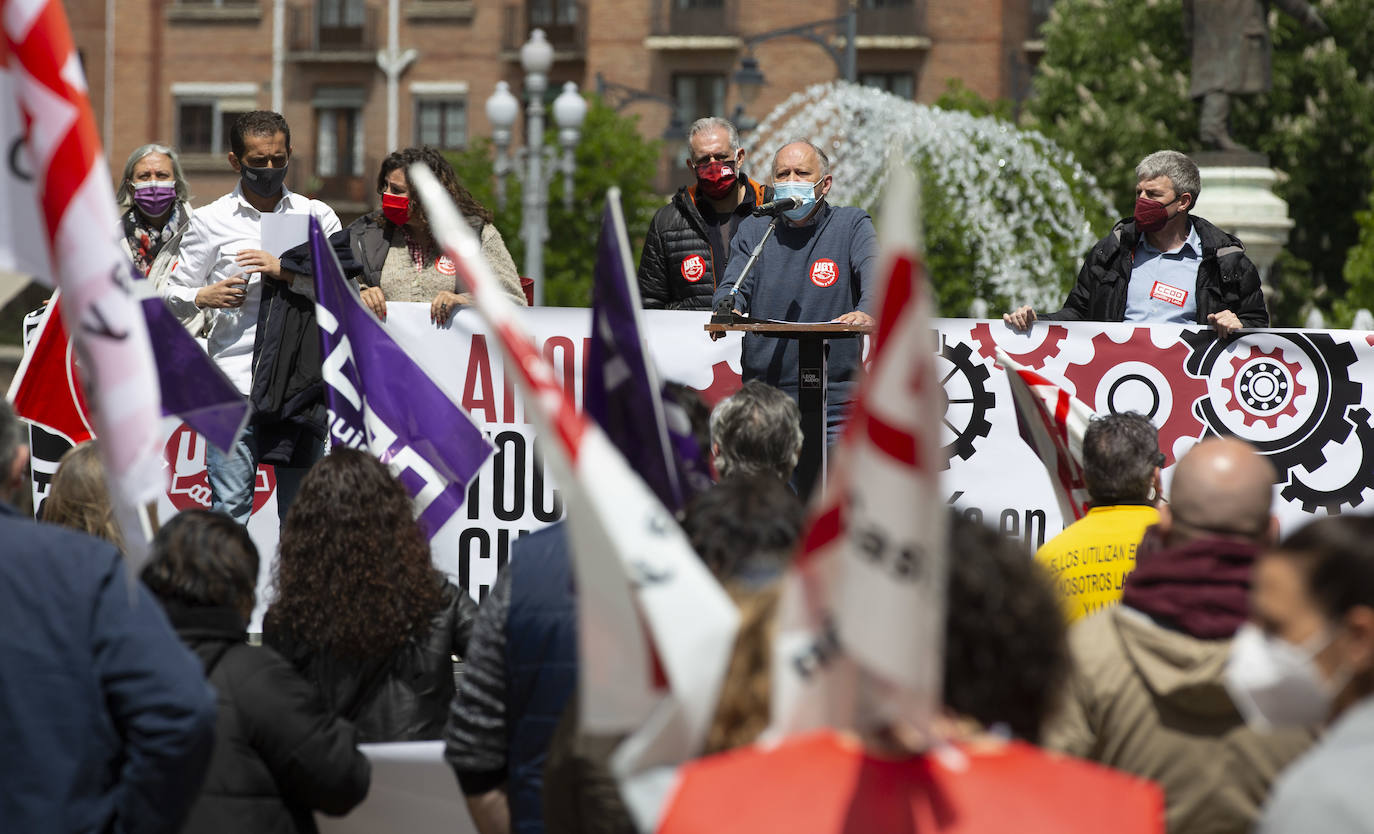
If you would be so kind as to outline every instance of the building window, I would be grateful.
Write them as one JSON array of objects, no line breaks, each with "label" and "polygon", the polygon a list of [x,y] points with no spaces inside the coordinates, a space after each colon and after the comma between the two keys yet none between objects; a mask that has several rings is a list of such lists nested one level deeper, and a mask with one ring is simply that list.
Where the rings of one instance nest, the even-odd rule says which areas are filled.
[{"label": "building window", "polygon": [[437,97],[417,97],[415,102],[416,114],[416,143],[422,145],[429,145],[446,150],[458,150],[467,147],[467,103],[464,97],[443,98]]},{"label": "building window", "polygon": [[257,109],[256,99],[257,87],[252,84],[213,84],[179,83],[171,86],[175,103],[176,139],[178,150],[183,153],[223,154],[231,150],[231,126],[242,113]]},{"label": "building window", "polygon": [[867,72],[859,74],[859,83],[864,86],[875,87],[898,97],[909,100],[914,98],[914,79],[911,72]]},{"label": "building window", "polygon": [[531,26],[573,25],[577,23],[578,15],[577,0],[533,0],[528,6],[528,18]]},{"label": "building window", "polygon": [[727,78],[724,74],[675,74],[673,78],[673,90],[678,109],[677,114],[681,125],[689,125],[697,119],[707,116],[718,116],[724,114]]},{"label": "building window", "polygon": [[323,178],[340,177],[358,177],[364,174],[361,107],[331,107],[317,110],[316,174]]},{"label": "building window", "polygon": [[318,5],[320,26],[331,28],[359,28],[365,24],[365,12],[363,0],[320,0]]}]

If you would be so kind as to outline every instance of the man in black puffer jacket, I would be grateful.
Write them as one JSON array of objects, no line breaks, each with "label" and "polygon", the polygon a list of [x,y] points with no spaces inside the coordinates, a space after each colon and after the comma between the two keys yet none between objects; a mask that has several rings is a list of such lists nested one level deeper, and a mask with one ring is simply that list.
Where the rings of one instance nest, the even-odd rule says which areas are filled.
[{"label": "man in black puffer jacket", "polygon": [[254,832],[258,834],[309,834],[317,831],[313,812],[344,815],[364,799],[370,784],[370,762],[356,747],[357,733],[352,725],[330,714],[316,689],[270,648],[249,646],[244,625],[253,608],[258,567],[257,551],[244,527],[222,514],[191,509],[174,517],[159,531],[142,578],[158,598],[182,641],[200,658],[219,703],[215,742],[208,774],[183,827],[183,834]]},{"label": "man in black puffer jacket", "polygon": [[1004,315],[1004,321],[1022,331],[1036,320],[1201,324],[1213,326],[1223,337],[1241,328],[1268,327],[1269,321],[1257,268],[1246,255],[1240,240],[1190,212],[1201,188],[1197,164],[1180,152],[1164,150],[1148,155],[1137,167],[1137,198],[1134,217],[1120,221],[1089,253],[1062,310],[1038,316],[1029,304]]},{"label": "man in black puffer jacket", "polygon": [[732,237],[738,225],[756,204],[766,201],[765,187],[748,179],[739,168],[745,156],[736,128],[729,121],[714,116],[697,120],[688,131],[689,166],[697,176],[695,185],[681,187],[670,203],[656,212],[646,236],[637,277],[643,307],[651,309],[709,309],[715,288],[724,277]]}]

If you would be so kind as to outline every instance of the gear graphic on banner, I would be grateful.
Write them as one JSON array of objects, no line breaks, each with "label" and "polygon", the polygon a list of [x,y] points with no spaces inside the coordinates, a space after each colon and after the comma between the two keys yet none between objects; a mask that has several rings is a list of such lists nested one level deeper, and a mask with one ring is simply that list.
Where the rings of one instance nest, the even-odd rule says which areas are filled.
[{"label": "gear graphic on banner", "polygon": [[1311,485],[1296,472],[1290,474],[1290,481],[1280,492],[1285,501],[1301,503],[1304,513],[1314,513],[1320,508],[1333,515],[1362,504],[1365,500],[1367,491],[1374,490],[1374,467],[1365,465],[1365,459],[1374,448],[1374,427],[1369,410],[1362,408],[1354,408],[1348,413],[1361,449],[1361,459],[1355,468],[1355,474],[1343,484],[1327,489]]},{"label": "gear graphic on banner", "polygon": [[1277,346],[1268,351],[1263,351],[1257,346],[1251,346],[1249,355],[1241,363],[1239,370],[1229,382],[1232,397],[1225,407],[1238,413],[1247,427],[1259,422],[1271,429],[1278,429],[1279,417],[1298,417],[1297,402],[1308,390],[1298,379],[1301,368],[1300,364],[1287,362]]},{"label": "gear graphic on banner", "polygon": [[1184,370],[1192,351],[1181,341],[1162,348],[1153,342],[1149,328],[1134,328],[1126,341],[1117,342],[1104,332],[1092,338],[1093,354],[1087,363],[1071,363],[1065,368],[1064,377],[1075,386],[1075,396],[1101,414],[1136,410],[1149,418],[1157,428],[1159,447],[1165,456],[1165,467],[1175,464],[1174,445],[1180,439],[1200,436],[1206,427],[1194,412],[1195,405],[1208,394],[1208,382]]},{"label": "gear graphic on banner", "polygon": [[944,455],[943,469],[948,469],[950,460],[955,457],[967,461],[974,453],[976,439],[989,436],[992,427],[987,415],[996,403],[995,394],[986,387],[991,372],[985,364],[974,360],[972,346],[961,342],[951,344],[945,336],[942,340],[939,358],[950,365],[947,369],[942,369],[941,384],[945,394],[944,429],[946,437],[953,436],[943,447]]},{"label": "gear graphic on banner", "polygon": [[[1236,435],[1249,441],[1275,465],[1284,501],[1300,504],[1308,513],[1321,509],[1332,515],[1365,502],[1365,491],[1374,487],[1374,467],[1369,466],[1374,450],[1374,429],[1370,425],[1370,411],[1362,405],[1363,385],[1350,377],[1357,358],[1356,345],[1325,332],[1252,334],[1236,345],[1225,344],[1206,331],[1183,335],[1195,349],[1189,370],[1207,375],[1214,395],[1199,408],[1211,434]],[[1282,378],[1288,378],[1291,389],[1282,397],[1270,388]]]},{"label": "gear graphic on banner", "polygon": [[1019,353],[1009,350],[1007,345],[999,344],[995,338],[989,322],[980,322],[971,329],[970,337],[978,346],[978,353],[985,359],[994,359],[995,349],[1000,346],[1011,359],[1029,368],[1041,368],[1047,360],[1057,355],[1061,345],[1068,336],[1068,329],[1061,325],[1050,325],[1042,327],[1045,332],[1043,340],[1033,349]]}]

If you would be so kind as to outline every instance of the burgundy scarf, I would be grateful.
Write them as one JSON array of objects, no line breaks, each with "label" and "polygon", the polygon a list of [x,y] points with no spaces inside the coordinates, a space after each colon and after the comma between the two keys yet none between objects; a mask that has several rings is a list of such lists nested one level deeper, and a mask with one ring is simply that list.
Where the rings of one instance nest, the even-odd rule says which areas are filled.
[{"label": "burgundy scarf", "polygon": [[1137,564],[1125,579],[1122,603],[1148,615],[1157,622],[1204,640],[1231,638],[1248,617],[1251,575],[1260,547],[1252,542],[1218,538],[1199,539],[1173,548],[1166,547],[1156,527],[1151,526],[1146,532],[1137,552]]}]

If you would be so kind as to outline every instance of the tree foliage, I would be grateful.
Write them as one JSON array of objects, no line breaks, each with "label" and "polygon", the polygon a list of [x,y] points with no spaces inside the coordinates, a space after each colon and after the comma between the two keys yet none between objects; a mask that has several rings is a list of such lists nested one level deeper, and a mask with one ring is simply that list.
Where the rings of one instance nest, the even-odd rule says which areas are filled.
[{"label": "tree foliage", "polygon": [[[611,186],[618,186],[632,250],[637,259],[644,232],[653,213],[662,202],[653,193],[652,183],[660,153],[660,143],[641,139],[636,117],[622,117],[595,96],[588,96],[589,109],[575,153],[574,195],[571,210],[563,205],[564,181],[561,171],[550,178],[548,218],[549,236],[544,249],[544,303],[550,306],[587,306],[590,302],[596,245],[606,193]],[[494,172],[494,149],[490,139],[481,139],[468,149],[449,156],[459,177],[478,201],[491,208],[510,253],[523,272],[525,261],[525,248],[521,230],[523,184],[513,176],[508,177],[505,207],[497,206]],[[545,147],[557,147],[557,130],[547,130]]]},{"label": "tree foliage", "polygon": [[[1284,278],[1276,324],[1298,324],[1291,317],[1310,302],[1330,311],[1346,294],[1345,256],[1360,234],[1354,214],[1368,202],[1374,169],[1374,36],[1368,0],[1320,0],[1317,7],[1334,34],[1323,38],[1308,33],[1294,19],[1274,11],[1270,15],[1273,44],[1273,89],[1266,94],[1232,99],[1232,134],[1241,142],[1268,155],[1272,165],[1287,174],[1277,188],[1296,224],[1281,262]],[[1046,48],[1029,105],[1029,122],[1075,154],[1097,177],[1125,215],[1130,204],[1134,163],[1153,150],[1170,147],[1188,151],[1198,147],[1197,105],[1187,97],[1191,48],[1182,35],[1182,0],[1058,0],[1044,31]]]}]

